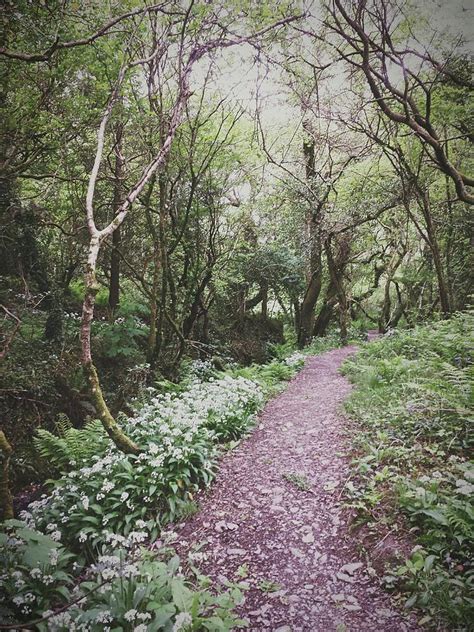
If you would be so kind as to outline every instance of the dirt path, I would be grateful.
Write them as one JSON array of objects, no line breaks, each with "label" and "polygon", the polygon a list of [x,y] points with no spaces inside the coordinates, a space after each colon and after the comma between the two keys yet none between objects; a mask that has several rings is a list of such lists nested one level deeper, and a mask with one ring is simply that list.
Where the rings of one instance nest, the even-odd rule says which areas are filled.
[{"label": "dirt path", "polygon": [[417,629],[413,622],[394,610],[388,597],[368,575],[348,534],[339,498],[341,489],[348,476],[347,431],[340,407],[350,390],[349,382],[337,372],[341,362],[355,349],[347,347],[308,359],[305,367],[290,383],[287,390],[268,404],[254,433],[223,461],[216,484],[200,500],[201,511],[179,528],[180,540],[185,542],[179,552],[184,553],[197,543],[205,543],[197,557],[204,556],[197,565],[216,582],[244,580],[250,585],[241,614],[250,621],[249,629],[257,631],[308,632],[404,631]]}]

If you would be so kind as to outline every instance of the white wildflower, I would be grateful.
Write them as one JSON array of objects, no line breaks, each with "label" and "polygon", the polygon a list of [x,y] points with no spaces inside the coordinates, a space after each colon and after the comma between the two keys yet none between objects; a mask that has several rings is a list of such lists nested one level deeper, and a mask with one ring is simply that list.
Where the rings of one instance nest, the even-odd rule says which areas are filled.
[{"label": "white wildflower", "polygon": [[186,612],[182,612],[177,615],[175,619],[175,622],[173,627],[172,632],[178,632],[182,630],[186,629],[187,626],[192,625],[192,618],[190,614]]},{"label": "white wildflower", "polygon": [[124,619],[129,622],[130,622],[134,621],[137,616],[138,613],[137,610],[133,609],[131,609],[124,614]]}]

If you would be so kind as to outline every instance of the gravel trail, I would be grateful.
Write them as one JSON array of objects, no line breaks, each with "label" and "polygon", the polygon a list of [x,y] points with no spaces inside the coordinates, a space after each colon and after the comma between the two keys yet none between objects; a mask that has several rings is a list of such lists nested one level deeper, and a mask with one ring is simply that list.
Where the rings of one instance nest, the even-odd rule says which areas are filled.
[{"label": "gravel trail", "polygon": [[381,632],[405,632],[419,629],[413,621],[394,607],[388,596],[369,575],[350,535],[340,500],[341,490],[349,475],[350,426],[340,407],[350,391],[350,383],[337,372],[342,362],[355,349],[347,346],[309,359],[284,392],[268,403],[260,417],[256,430],[222,461],[216,484],[199,498],[200,511],[177,529],[181,543],[177,551],[184,556],[196,543],[203,544],[199,552],[205,556],[197,565],[216,582],[245,581],[250,587],[240,612],[249,622],[249,630],[275,632]]}]

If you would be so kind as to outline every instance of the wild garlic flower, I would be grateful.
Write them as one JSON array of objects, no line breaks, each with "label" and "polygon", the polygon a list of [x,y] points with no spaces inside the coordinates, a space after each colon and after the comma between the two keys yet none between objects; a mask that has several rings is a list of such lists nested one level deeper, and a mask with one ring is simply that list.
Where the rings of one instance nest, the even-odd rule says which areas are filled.
[{"label": "wild garlic flower", "polygon": [[182,630],[185,630],[188,626],[192,625],[192,619],[191,615],[187,612],[182,612],[177,615],[173,627],[173,632],[178,632]]}]

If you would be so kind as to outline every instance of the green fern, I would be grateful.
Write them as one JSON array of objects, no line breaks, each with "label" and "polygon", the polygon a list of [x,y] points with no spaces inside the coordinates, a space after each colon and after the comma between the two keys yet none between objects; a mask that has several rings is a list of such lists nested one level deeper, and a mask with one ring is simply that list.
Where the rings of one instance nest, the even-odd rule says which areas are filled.
[{"label": "green fern", "polygon": [[65,413],[58,413],[55,424],[56,434],[60,437],[64,438],[69,430],[71,430],[73,427],[69,418]]},{"label": "green fern", "polygon": [[53,467],[61,472],[67,471],[90,460],[92,456],[103,453],[107,444],[107,437],[100,420],[93,420],[89,422],[81,429],[74,428],[66,415],[62,414],[58,416],[55,426],[57,434],[52,433],[44,429],[37,429],[37,436],[33,439],[35,447],[40,457],[48,461]]},{"label": "green fern", "polygon": [[469,505],[467,501],[464,504],[459,501],[447,506],[444,513],[455,537],[459,541],[465,540],[473,542],[474,538],[474,509],[472,505]]},{"label": "green fern", "polygon": [[270,365],[266,365],[262,368],[261,372],[262,378],[271,382],[276,382],[288,380],[293,376],[294,370],[290,367],[282,363],[276,362],[272,362]]}]

